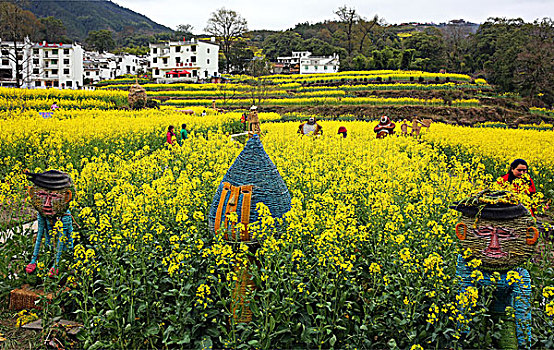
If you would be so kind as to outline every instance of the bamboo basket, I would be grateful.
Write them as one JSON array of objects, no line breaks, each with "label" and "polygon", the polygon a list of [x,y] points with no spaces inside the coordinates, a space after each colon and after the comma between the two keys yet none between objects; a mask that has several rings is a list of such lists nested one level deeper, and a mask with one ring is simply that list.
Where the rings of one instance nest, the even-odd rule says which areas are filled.
[{"label": "bamboo basket", "polygon": [[235,323],[248,323],[252,321],[252,312],[249,306],[249,302],[247,299],[247,293],[251,292],[255,289],[255,285],[252,279],[252,276],[250,272],[250,264],[249,260],[246,266],[235,266],[235,272],[237,275],[237,280],[232,295],[232,305],[233,319]]}]

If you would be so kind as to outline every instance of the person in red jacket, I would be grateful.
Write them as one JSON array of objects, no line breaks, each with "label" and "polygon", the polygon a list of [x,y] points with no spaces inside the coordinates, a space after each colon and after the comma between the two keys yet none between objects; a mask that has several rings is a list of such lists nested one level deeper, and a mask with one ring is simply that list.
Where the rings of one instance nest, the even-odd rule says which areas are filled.
[{"label": "person in red jacket", "polygon": [[512,190],[517,193],[525,192],[529,195],[533,195],[536,191],[535,185],[532,179],[528,176],[523,176],[528,173],[528,165],[526,161],[522,159],[516,159],[511,163],[510,168],[507,174],[498,179],[498,184],[507,183],[512,184],[515,179],[521,179],[527,185],[523,186],[514,183]]}]

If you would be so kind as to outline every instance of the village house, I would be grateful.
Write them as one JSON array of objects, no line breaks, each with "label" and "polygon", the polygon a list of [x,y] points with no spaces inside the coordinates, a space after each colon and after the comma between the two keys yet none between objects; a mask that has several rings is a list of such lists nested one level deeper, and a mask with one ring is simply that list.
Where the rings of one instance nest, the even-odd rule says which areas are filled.
[{"label": "village house", "polygon": [[30,82],[33,88],[47,88],[52,87],[59,88],[78,89],[83,86],[83,50],[81,46],[77,44],[52,44],[44,42],[31,45],[31,57],[32,61],[31,68]]},{"label": "village house", "polygon": [[321,57],[309,56],[300,58],[300,74],[305,74],[328,73],[337,73],[339,69],[340,65],[340,60],[338,54],[334,54],[331,56],[325,57]]},{"label": "village house", "polygon": [[336,54],[326,57],[314,57],[310,51],[293,51],[291,56],[277,57],[277,62],[273,63],[273,73],[278,74],[303,74],[326,73],[334,73],[339,71],[340,61],[338,55]]},{"label": "village house", "polygon": [[150,44],[150,66],[152,73],[152,78],[160,83],[164,83],[182,81],[192,81],[207,80],[218,75],[218,59],[219,47],[215,42],[215,38],[212,38],[210,42],[199,41],[193,38],[188,41],[171,41],[159,44]]},{"label": "village house", "polygon": [[[26,88],[61,88],[78,89],[83,86],[83,50],[80,45],[76,44],[48,43],[44,42],[40,43],[32,43],[27,38],[24,42],[16,44],[0,40],[0,86],[17,86],[16,73],[20,76],[21,87]],[[18,55],[18,59],[21,68],[18,73],[14,58],[16,57],[16,51],[15,47],[17,47]]]},{"label": "village house", "polygon": [[147,72],[149,61],[149,59],[129,54],[124,54],[118,55],[111,53],[102,53],[85,51],[83,64],[84,70],[84,77],[88,84],[95,83],[103,80],[114,79],[119,76],[129,74],[134,75]]},{"label": "village house", "polygon": [[273,72],[277,74],[300,74],[300,59],[305,57],[309,57],[312,53],[308,51],[293,51],[291,56],[277,57],[277,62],[273,64]]}]

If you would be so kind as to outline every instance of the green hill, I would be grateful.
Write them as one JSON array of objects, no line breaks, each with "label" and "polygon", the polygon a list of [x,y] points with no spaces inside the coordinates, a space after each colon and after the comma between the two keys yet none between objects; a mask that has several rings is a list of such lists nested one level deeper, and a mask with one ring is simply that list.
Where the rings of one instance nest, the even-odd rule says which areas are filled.
[{"label": "green hill", "polygon": [[172,30],[151,20],[147,17],[131,10],[120,6],[108,0],[82,0],[78,1],[58,0],[33,0],[29,2],[28,9],[32,12],[39,18],[52,16],[58,19],[62,20],[67,30],[67,36],[74,40],[84,40],[89,31],[96,30],[106,29],[114,31],[117,37],[130,36],[142,34],[146,34],[150,35],[158,33],[171,32]]}]

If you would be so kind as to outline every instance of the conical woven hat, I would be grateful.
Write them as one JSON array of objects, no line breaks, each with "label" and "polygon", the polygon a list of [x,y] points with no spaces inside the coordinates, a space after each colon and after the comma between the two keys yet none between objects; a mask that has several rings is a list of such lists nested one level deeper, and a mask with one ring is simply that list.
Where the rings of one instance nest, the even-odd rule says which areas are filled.
[{"label": "conical woven hat", "polygon": [[[253,185],[252,197],[250,215],[250,224],[258,220],[258,214],[256,210],[256,205],[261,202],[265,204],[269,209],[273,217],[281,217],[291,209],[291,198],[288,189],[285,184],[276,167],[265,151],[258,135],[254,135],[247,143],[242,151],[226,173],[218,187],[211,205],[208,220],[210,229],[213,230],[216,217],[217,208],[221,197],[224,182],[228,182],[233,186]],[[239,223],[241,220],[240,209],[237,213]],[[242,202],[239,199],[238,206],[241,209]],[[220,218],[223,222],[224,217]]]}]

